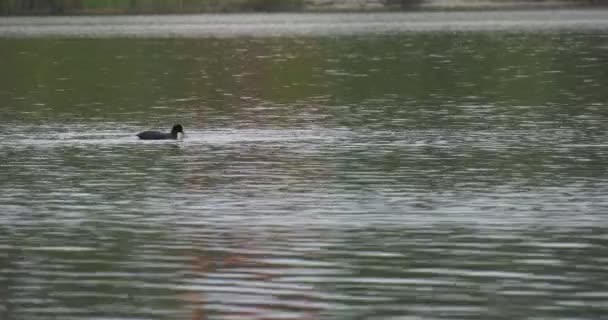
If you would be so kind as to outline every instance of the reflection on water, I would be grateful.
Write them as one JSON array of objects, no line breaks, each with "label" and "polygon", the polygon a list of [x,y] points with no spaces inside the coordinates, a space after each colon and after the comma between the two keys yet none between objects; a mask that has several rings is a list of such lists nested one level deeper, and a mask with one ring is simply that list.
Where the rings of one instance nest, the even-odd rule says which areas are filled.
[{"label": "reflection on water", "polygon": [[[606,264],[608,195],[606,125],[606,36],[594,33],[431,33],[325,38],[141,39],[0,39],[0,60],[5,62],[0,81],[0,319],[599,319],[608,313]],[[184,141],[140,141],[133,135],[152,126],[164,129],[182,121],[187,135]]]}]

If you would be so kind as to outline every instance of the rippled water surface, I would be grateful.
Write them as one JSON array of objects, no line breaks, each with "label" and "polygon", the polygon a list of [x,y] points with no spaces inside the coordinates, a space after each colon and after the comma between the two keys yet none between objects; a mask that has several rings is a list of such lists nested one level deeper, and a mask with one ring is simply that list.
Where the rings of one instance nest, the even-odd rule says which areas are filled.
[{"label": "rippled water surface", "polygon": [[[313,19],[318,32],[287,33],[278,37],[262,31],[253,36],[241,16],[208,17],[229,23],[238,33],[196,34],[135,34],[98,34],[69,29],[70,23],[52,22],[71,31],[47,36],[17,29],[46,23],[44,18],[7,19],[0,22],[0,179],[0,319],[595,319],[608,315],[608,171],[607,166],[608,36],[600,24],[586,29],[578,13],[566,11],[550,22],[553,28],[535,27],[525,12],[502,15],[504,20],[521,21],[514,30],[477,27],[452,32],[438,19],[427,31],[421,17],[408,22],[418,28],[395,29],[378,14],[374,32],[331,33],[331,20],[348,19],[341,15],[316,18],[288,15],[250,16],[246,19]],[[139,142],[133,134],[149,128],[168,130],[176,121],[186,126],[184,141]],[[118,30],[133,30],[123,18],[96,18]],[[449,19],[483,21],[477,13],[455,13]],[[486,24],[500,24],[501,13],[491,13]],[[600,18],[605,12],[586,13]]]}]

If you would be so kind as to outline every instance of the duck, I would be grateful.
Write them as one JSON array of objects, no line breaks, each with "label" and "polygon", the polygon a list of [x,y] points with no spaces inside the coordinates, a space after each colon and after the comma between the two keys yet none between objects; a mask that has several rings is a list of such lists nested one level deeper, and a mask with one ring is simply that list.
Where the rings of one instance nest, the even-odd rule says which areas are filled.
[{"label": "duck", "polygon": [[184,135],[183,126],[180,124],[176,124],[172,127],[171,132],[167,133],[158,131],[154,131],[150,130],[141,132],[136,135],[139,139],[144,140],[176,140],[179,138],[181,138],[179,134]]}]

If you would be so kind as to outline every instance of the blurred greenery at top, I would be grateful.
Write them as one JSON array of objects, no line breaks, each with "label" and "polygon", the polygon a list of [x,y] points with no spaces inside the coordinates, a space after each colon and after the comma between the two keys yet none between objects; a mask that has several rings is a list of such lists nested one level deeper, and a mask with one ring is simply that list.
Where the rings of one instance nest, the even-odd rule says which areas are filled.
[{"label": "blurred greenery at top", "polygon": [[[261,11],[265,12],[278,11],[295,11],[310,10],[314,11],[335,10],[372,10],[405,10],[414,9],[432,3],[436,0],[0,0],[0,15],[93,14],[136,14],[189,13],[246,12]],[[520,5],[525,3],[534,5],[543,4],[563,5],[564,0],[489,0],[482,1],[474,0],[461,0],[460,5],[470,3],[470,8],[474,8],[481,2],[487,3]],[[605,0],[565,0],[576,5],[591,5],[606,4]],[[436,1],[440,8],[448,3]]]},{"label": "blurred greenery at top", "polygon": [[273,11],[296,10],[303,6],[304,0],[0,0],[0,13],[5,15],[20,14],[77,14],[81,13],[110,14],[149,13],[188,13],[211,12],[254,11]]},{"label": "blurred greenery at top", "polygon": [[[303,9],[321,7],[327,8],[341,1],[327,0],[323,1],[309,0],[0,0],[0,15],[48,14],[144,14],[165,13],[246,12],[261,11],[265,12],[276,11],[299,11]],[[369,1],[355,0],[350,0],[352,7],[361,9],[372,3],[386,8],[409,9],[422,3],[426,0],[373,0]]]}]

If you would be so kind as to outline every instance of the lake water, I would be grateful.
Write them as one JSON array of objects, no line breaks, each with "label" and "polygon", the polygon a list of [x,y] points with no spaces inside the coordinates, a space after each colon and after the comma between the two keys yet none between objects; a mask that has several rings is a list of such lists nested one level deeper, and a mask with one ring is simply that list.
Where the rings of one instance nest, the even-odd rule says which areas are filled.
[{"label": "lake water", "polygon": [[[340,15],[228,15],[224,16],[1,18],[0,26],[0,319],[383,319],[600,319],[608,315],[608,108],[608,10]],[[186,136],[182,142],[139,142],[133,134],[149,128],[168,130],[177,121],[185,126]]]}]

